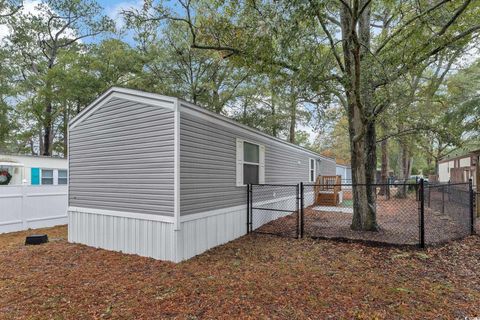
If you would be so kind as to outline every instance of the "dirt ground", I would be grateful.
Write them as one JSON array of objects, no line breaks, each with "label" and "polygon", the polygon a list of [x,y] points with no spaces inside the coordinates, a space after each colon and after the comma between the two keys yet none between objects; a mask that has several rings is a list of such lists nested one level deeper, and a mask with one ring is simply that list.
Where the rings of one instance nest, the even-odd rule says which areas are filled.
[{"label": "dirt ground", "polygon": [[[166,318],[187,319],[271,319],[418,319],[422,318],[451,319],[480,316],[480,238],[475,236],[424,251],[373,247],[356,244],[307,239],[299,240],[262,235],[249,235],[209,251],[188,261],[177,264],[67,243],[65,227],[0,235],[0,319],[162,319]],[[25,234],[47,232],[52,241],[41,246],[23,246]]]}]

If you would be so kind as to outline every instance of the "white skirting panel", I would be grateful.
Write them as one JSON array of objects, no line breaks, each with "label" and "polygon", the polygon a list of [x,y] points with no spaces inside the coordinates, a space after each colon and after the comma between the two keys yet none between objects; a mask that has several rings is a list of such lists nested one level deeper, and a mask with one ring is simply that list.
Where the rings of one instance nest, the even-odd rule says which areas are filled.
[{"label": "white skirting panel", "polygon": [[68,212],[69,223],[68,224],[68,242],[79,243],[99,248],[144,256],[162,260],[175,261],[174,224],[169,222],[134,218],[130,217],[100,214],[89,212],[82,212],[77,210]]},{"label": "white skirting panel", "polygon": [[223,244],[240,237],[246,234],[247,230],[247,226],[246,205],[222,209],[182,217],[181,224],[181,229],[178,233],[177,237],[178,249],[178,259],[179,261],[188,259],[216,246]]},{"label": "white skirting panel", "polygon": [[[105,212],[100,210],[70,207],[69,212],[68,236],[69,242],[80,243],[99,248],[151,257],[157,259],[178,262],[183,261],[217,246],[241,237],[247,233],[247,218],[246,205],[219,209],[185,216],[181,216],[178,230],[175,230],[174,221],[167,217],[165,219],[146,215],[137,215],[133,213]],[[253,225],[254,229],[275,219],[291,214],[291,212],[278,212],[263,210],[255,210]],[[253,205],[263,205],[267,208],[289,210],[296,201],[295,197],[286,197],[255,204]]]}]

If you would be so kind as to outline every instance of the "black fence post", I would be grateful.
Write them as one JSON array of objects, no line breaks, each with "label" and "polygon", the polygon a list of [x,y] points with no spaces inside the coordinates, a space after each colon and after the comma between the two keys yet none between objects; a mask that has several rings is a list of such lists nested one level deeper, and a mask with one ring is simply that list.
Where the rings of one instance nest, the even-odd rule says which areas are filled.
[{"label": "black fence post", "polygon": [[300,238],[303,238],[304,236],[304,185],[302,181],[300,184]]},{"label": "black fence post", "polygon": [[250,184],[247,184],[247,227],[247,234],[251,233],[250,232]]},{"label": "black fence post", "polygon": [[475,233],[475,223],[474,204],[474,197],[473,182],[471,178],[469,180],[469,184],[470,202],[470,215],[471,231],[471,235],[474,235]]},{"label": "black fence post", "polygon": [[420,227],[419,225],[420,233],[419,235],[420,239],[420,246],[421,248],[425,248],[425,222],[424,211],[425,207],[424,186],[424,181],[422,178],[420,181],[420,209]]},{"label": "black fence post", "polygon": [[301,216],[299,208],[300,208],[300,188],[298,183],[296,186],[296,199],[297,215],[297,219],[296,238],[299,239],[300,237],[300,216]]}]

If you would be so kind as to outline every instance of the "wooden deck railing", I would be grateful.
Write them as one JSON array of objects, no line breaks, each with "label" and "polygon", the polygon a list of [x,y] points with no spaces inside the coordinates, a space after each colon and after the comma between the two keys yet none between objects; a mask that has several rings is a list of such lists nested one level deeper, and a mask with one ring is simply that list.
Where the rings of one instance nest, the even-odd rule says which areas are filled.
[{"label": "wooden deck railing", "polygon": [[319,175],[316,180],[314,190],[316,202],[319,205],[333,205],[335,206],[339,204],[339,195],[338,195],[341,191],[341,176],[321,176]]}]

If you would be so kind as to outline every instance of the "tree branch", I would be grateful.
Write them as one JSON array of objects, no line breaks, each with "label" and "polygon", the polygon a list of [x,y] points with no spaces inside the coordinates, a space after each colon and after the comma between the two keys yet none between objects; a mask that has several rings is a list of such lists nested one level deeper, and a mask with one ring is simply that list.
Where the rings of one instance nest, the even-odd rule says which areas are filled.
[{"label": "tree branch", "polygon": [[310,4],[313,8],[316,16],[323,30],[327,36],[332,52],[337,63],[339,67],[343,74],[345,72],[345,68],[340,58],[340,57],[336,51],[336,48],[334,40],[331,34],[327,28],[322,18],[318,8],[316,6],[313,2],[313,0],[309,0]]},{"label": "tree branch", "polygon": [[454,15],[443,27],[437,34],[437,36],[440,36],[444,34],[448,29],[457,19],[466,9],[471,2],[471,0],[466,0],[462,6],[456,11]]},{"label": "tree branch", "polygon": [[406,22],[400,27],[397,28],[391,35],[387,37],[383,43],[375,50],[375,54],[377,54],[381,52],[389,42],[399,34],[404,31],[406,27],[424,16],[434,11],[442,6],[447,3],[453,1],[451,0],[442,0],[436,4],[425,11],[417,15]]}]

